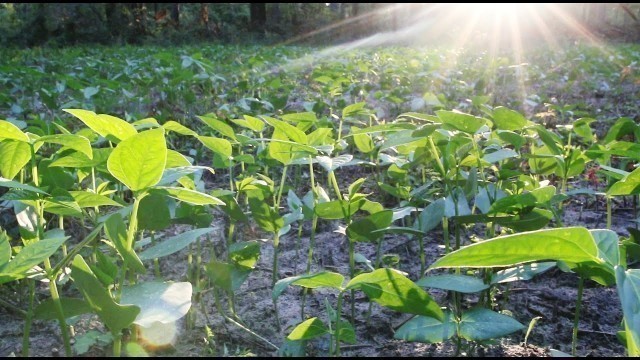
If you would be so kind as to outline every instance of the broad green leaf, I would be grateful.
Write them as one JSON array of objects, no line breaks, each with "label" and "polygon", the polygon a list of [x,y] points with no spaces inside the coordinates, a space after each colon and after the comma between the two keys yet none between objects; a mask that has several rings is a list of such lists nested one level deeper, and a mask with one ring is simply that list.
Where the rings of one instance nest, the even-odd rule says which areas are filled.
[{"label": "broad green leaf", "polygon": [[67,148],[75,150],[85,155],[90,159],[94,156],[93,155],[91,144],[88,139],[84,137],[79,135],[69,134],[59,134],[55,135],[43,136],[37,139],[34,143],[52,143],[62,145]]},{"label": "broad green leaf", "polygon": [[252,241],[237,242],[232,244],[229,248],[229,259],[234,263],[241,266],[253,269],[258,261],[260,254],[260,243],[256,240],[250,240]]},{"label": "broad green leaf", "polygon": [[28,136],[17,127],[17,126],[10,122],[4,120],[0,120],[0,141],[6,139],[10,139],[19,141],[24,142],[30,142]]},{"label": "broad green leaf", "polygon": [[489,163],[494,163],[499,162],[506,159],[517,157],[519,156],[519,154],[513,150],[504,148],[506,149],[500,149],[491,153],[484,155],[482,159],[483,160]]},{"label": "broad green leaf", "polygon": [[71,195],[80,208],[94,207],[101,206],[112,206],[121,207],[122,205],[115,201],[105,196],[86,191],[69,191]]},{"label": "broad green leaf", "polygon": [[92,272],[84,260],[81,255],[76,255],[71,266],[71,277],[74,281],[74,283],[83,295],[86,300],[112,334],[119,334],[123,329],[128,327],[133,323],[140,312],[140,308],[133,305],[120,305],[113,300],[108,290],[104,288]]},{"label": "broad green leaf", "polygon": [[430,204],[420,213],[418,221],[415,226],[425,233],[432,230],[441,223],[444,216],[445,208],[445,198],[439,198]]},{"label": "broad green leaf", "polygon": [[161,179],[156,186],[163,186],[170,185],[174,183],[183,177],[197,172],[206,170],[213,174],[215,172],[212,168],[205,166],[193,166],[190,165],[186,166],[179,166],[165,169],[165,170]]},{"label": "broad green leaf", "polygon": [[509,316],[497,313],[487,309],[477,307],[462,314],[459,331],[459,336],[471,341],[480,341],[499,338],[520,330],[526,328],[521,323]]},{"label": "broad green leaf", "polygon": [[374,301],[381,305],[396,311],[432,317],[442,321],[444,320],[444,314],[437,303],[422,289],[413,282],[395,270],[387,268],[382,268],[372,272],[359,275],[352,279],[347,285],[345,289],[360,289],[368,296],[370,300]]},{"label": "broad green leaf", "polygon": [[415,130],[416,126],[412,124],[394,123],[389,124],[376,125],[361,129],[355,127],[351,127],[352,134],[345,136],[345,138],[351,136],[377,133],[384,132],[395,132],[405,130]]},{"label": "broad green leaf", "polygon": [[243,115],[244,119],[240,119],[230,120],[233,122],[238,125],[249,129],[253,131],[258,133],[263,131],[265,125],[263,121],[258,118],[247,115]]},{"label": "broad green leaf", "polygon": [[590,118],[580,118],[573,123],[573,131],[579,136],[589,142],[593,142],[594,138],[593,133],[589,125],[597,120]]},{"label": "broad green leaf", "polygon": [[607,192],[607,196],[615,196],[636,195],[640,194],[640,167],[626,175],[623,179],[622,179],[612,185]]},{"label": "broad green leaf", "polygon": [[[283,121],[268,117],[264,116],[264,120],[270,125],[283,134],[288,139],[289,139],[293,142],[304,145],[308,145],[308,140],[306,134],[301,130]],[[284,138],[280,140],[285,140]]]},{"label": "broad green leaf", "polygon": [[640,304],[640,270],[636,269],[630,269],[625,271],[622,266],[616,266],[616,285],[623,311],[628,355],[631,356],[640,356],[640,307],[637,305]]},{"label": "broad green leaf", "polygon": [[316,317],[313,317],[297,325],[287,337],[287,339],[292,341],[299,340],[310,340],[328,333],[328,329],[321,320]]},{"label": "broad green leaf", "polygon": [[86,155],[80,152],[76,152],[67,156],[65,156],[53,161],[50,165],[52,167],[68,167],[72,168],[93,167],[97,167],[101,165],[106,163],[110,155],[113,150],[112,148],[101,148],[95,149],[95,147],[92,151],[92,158],[87,157]]},{"label": "broad green leaf", "polygon": [[589,230],[594,239],[599,249],[599,258],[603,260],[610,267],[612,271],[614,267],[620,264],[619,237],[615,231],[604,229],[599,229],[595,230]]},{"label": "broad green leaf", "polygon": [[231,139],[237,140],[233,128],[227,124],[220,120],[207,116],[197,116],[200,120],[217,132],[222,135]]},{"label": "broad green leaf", "polygon": [[197,137],[198,135],[196,132],[177,122],[172,120],[170,120],[163,124],[162,127],[167,131],[172,131],[182,135],[188,136],[192,136]]},{"label": "broad green leaf", "polygon": [[515,281],[524,281],[532,279],[533,277],[546,271],[556,266],[556,262],[541,262],[537,263],[524,264],[511,268],[499,271],[491,275],[491,284],[512,282]]},{"label": "broad green leaf", "polygon": [[164,196],[156,193],[152,193],[144,197],[140,200],[137,215],[138,225],[138,229],[142,230],[159,231],[164,229],[171,225],[171,216],[169,206],[167,202],[168,199]]},{"label": "broad green leaf", "polygon": [[355,116],[360,115],[366,115],[370,114],[368,110],[364,108],[366,104],[365,102],[361,102],[353,104],[352,104],[345,107],[342,112],[342,118],[346,118]]},{"label": "broad green leaf", "polygon": [[44,202],[44,211],[53,214],[64,216],[73,216],[82,217],[82,211],[80,207],[70,195],[65,196],[55,196],[47,198]]},{"label": "broad green leaf", "polygon": [[398,329],[394,334],[394,338],[412,342],[435,343],[443,342],[451,338],[456,333],[456,326],[451,312],[447,311],[445,314],[445,319],[443,322],[432,317],[422,316],[417,316],[407,322]]},{"label": "broad green leaf", "polygon": [[559,147],[562,146],[562,142],[558,135],[548,130],[541,125],[536,125],[535,128],[539,136],[542,141],[550,151],[551,155],[563,155],[562,149]]},{"label": "broad green leaf", "polygon": [[350,241],[357,242],[375,242],[385,234],[383,233],[377,233],[374,231],[386,228],[392,224],[393,211],[389,210],[378,212],[361,219],[356,220],[347,226],[346,233]]},{"label": "broad green leaf", "polygon": [[197,191],[184,188],[174,187],[170,187],[158,186],[151,189],[151,192],[154,193],[164,194],[171,197],[181,201],[189,203],[195,205],[224,205],[224,202],[210,195]]},{"label": "broad green leaf", "polygon": [[20,171],[30,161],[31,157],[30,147],[28,143],[16,140],[8,139],[0,141],[0,175],[8,179],[13,179]]},{"label": "broad green leaf", "polygon": [[183,249],[198,239],[202,235],[213,232],[215,228],[203,228],[199,229],[196,229],[184,232],[178,235],[168,238],[166,238],[160,242],[146,249],[138,255],[141,260],[147,260],[157,258],[159,258],[173,254]]},{"label": "broad green leaf", "polygon": [[[85,301],[81,299],[66,297],[60,297],[60,301],[62,305],[64,315],[67,319],[71,317],[93,312],[91,306]],[[58,314],[56,306],[52,298],[48,298],[37,306],[34,310],[34,318],[42,320],[58,320]]]},{"label": "broad green leaf", "polygon": [[495,133],[500,139],[512,145],[517,149],[521,148],[526,142],[526,138],[514,132],[505,130],[497,130]]},{"label": "broad green leaf", "polygon": [[[373,141],[370,136],[371,135],[365,134],[354,134],[353,137],[354,143],[360,152],[367,154],[368,153],[372,152],[375,148]],[[353,130],[356,127],[352,127]]]},{"label": "broad green leaf", "polygon": [[489,213],[493,214],[501,212],[511,212],[520,210],[528,207],[544,205],[549,202],[556,193],[556,188],[553,186],[545,186],[526,193],[511,195],[500,199],[493,203],[489,211]]},{"label": "broad green leaf", "polygon": [[107,164],[109,172],[133,191],[136,191],[147,188],[156,184],[160,181],[164,170],[167,156],[167,149],[164,136],[164,129],[158,129],[148,130],[130,137],[118,144],[109,157]]},{"label": "broad green leaf", "polygon": [[619,139],[628,134],[632,134],[638,131],[639,127],[633,119],[626,117],[621,117],[610,127],[603,141],[605,145],[611,142]]},{"label": "broad green leaf", "polygon": [[197,136],[198,140],[207,148],[215,153],[219,154],[225,159],[230,159],[232,155],[232,147],[230,142],[225,139],[207,136]]},{"label": "broad green leaf", "polygon": [[0,228],[0,271],[1,273],[3,268],[4,268],[11,258],[12,251],[11,248],[10,239],[5,230]]},{"label": "broad green leaf", "polygon": [[122,288],[121,304],[129,304],[134,305],[141,310],[133,323],[145,327],[149,327],[155,322],[159,322],[163,324],[173,323],[186,315],[191,306],[192,286],[190,282],[162,282],[153,281],[149,282],[142,282],[132,286],[127,286]]},{"label": "broad green leaf", "polygon": [[493,111],[493,120],[495,125],[497,129],[502,130],[522,130],[526,126],[528,122],[526,118],[518,112],[501,106],[497,106]]},{"label": "broad green leaf", "polygon": [[475,134],[482,126],[486,124],[486,120],[482,118],[479,118],[469,114],[462,113],[442,110],[437,110],[436,114],[443,124],[445,129],[452,129],[459,130],[466,133],[471,134]]},{"label": "broad green leaf", "polygon": [[127,239],[127,229],[121,215],[119,213],[115,213],[105,220],[105,232],[108,239],[113,243],[117,250],[129,267],[139,273],[144,274],[146,269],[134,250],[128,246]]},{"label": "broad green leaf", "polygon": [[23,278],[27,276],[27,272],[35,266],[41,263],[46,259],[53,255],[58,249],[69,237],[62,237],[60,238],[56,238],[44,239],[28,245],[22,248],[22,250],[10,261],[3,266],[0,266],[0,284]]},{"label": "broad green leaf", "polygon": [[416,282],[416,284],[422,287],[428,287],[455,291],[463,293],[473,293],[485,290],[490,287],[480,279],[472,276],[451,274],[443,274],[445,275],[426,276]]},{"label": "broad green leaf", "polygon": [[192,164],[187,157],[176,151],[175,150],[167,149],[167,161],[165,165],[165,170],[180,167],[188,167],[192,166]]},{"label": "broad green leaf", "polygon": [[49,194],[42,190],[36,187],[24,184],[14,181],[0,177],[0,187],[5,187],[15,189],[26,190],[28,191],[46,195],[50,195]]},{"label": "broad green leaf", "polygon": [[324,271],[318,273],[295,276],[282,279],[276,282],[272,292],[272,297],[275,301],[289,285],[296,285],[308,288],[321,288],[326,287],[341,290],[344,279],[342,275],[337,273]]},{"label": "broad green leaf", "polygon": [[91,129],[103,137],[115,143],[125,140],[137,134],[135,127],[131,124],[119,118],[110,115],[102,114],[97,114],[92,111],[77,109],[63,109],[63,111],[71,114],[79,119]]},{"label": "broad green leaf", "polygon": [[566,228],[540,230],[499,237],[473,244],[446,255],[431,265],[430,269],[449,267],[488,267],[511,266],[527,262],[546,260],[557,260],[577,263],[591,261],[602,262],[598,258],[598,249],[592,236],[587,229],[580,227],[568,227]]},{"label": "broad green leaf", "polygon": [[327,172],[331,172],[339,168],[352,160],[353,156],[349,154],[344,154],[336,157],[332,158],[325,156],[318,156],[316,157],[318,164],[322,166]]},{"label": "broad green leaf", "polygon": [[260,227],[267,232],[276,233],[284,226],[284,219],[265,202],[264,198],[253,195],[260,191],[251,191],[249,195],[249,205],[251,210],[251,214],[253,218]]},{"label": "broad green leaf", "polygon": [[108,140],[118,142],[136,134],[134,125],[120,118],[106,114],[97,114],[90,111],[78,109],[64,109],[62,110],[75,116],[82,121],[91,129]]},{"label": "broad green leaf", "polygon": [[230,293],[237,291],[254,269],[236,264],[231,264],[215,261],[211,261],[206,267],[207,274],[214,285],[221,288]]},{"label": "broad green leaf", "polygon": [[528,212],[507,218],[501,217],[497,217],[493,218],[495,222],[500,225],[511,229],[518,232],[531,231],[541,229],[547,225],[553,217],[553,213],[549,210],[536,208]]}]

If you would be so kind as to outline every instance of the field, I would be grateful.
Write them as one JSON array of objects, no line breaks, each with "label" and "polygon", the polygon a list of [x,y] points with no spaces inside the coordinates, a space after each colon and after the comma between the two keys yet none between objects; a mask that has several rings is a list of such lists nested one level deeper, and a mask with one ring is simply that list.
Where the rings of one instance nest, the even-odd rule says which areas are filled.
[{"label": "field", "polygon": [[385,47],[208,46],[167,48],[141,47],[78,47],[62,49],[0,50],[0,355],[5,356],[141,356],[330,356],[613,356],[640,355],[640,242],[638,202],[640,191],[640,45],[568,42],[555,49],[545,45],[515,55],[480,49]]}]

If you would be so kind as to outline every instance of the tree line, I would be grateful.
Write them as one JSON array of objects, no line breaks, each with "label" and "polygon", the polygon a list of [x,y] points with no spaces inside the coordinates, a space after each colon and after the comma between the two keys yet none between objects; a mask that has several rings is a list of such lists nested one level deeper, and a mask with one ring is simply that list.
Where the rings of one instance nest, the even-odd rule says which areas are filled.
[{"label": "tree line", "polygon": [[[212,41],[224,43],[278,43],[292,41],[314,44],[336,43],[361,38],[380,32],[396,30],[424,20],[418,17],[420,10],[435,4],[336,3],[0,3],[0,45],[20,47],[49,46],[66,46],[84,44],[122,45],[159,44],[178,44],[205,41]],[[640,5],[632,3],[599,4],[589,3],[585,4],[563,4],[567,11],[580,22],[601,35],[624,40],[640,40]],[[428,16],[439,16],[436,11]]]}]

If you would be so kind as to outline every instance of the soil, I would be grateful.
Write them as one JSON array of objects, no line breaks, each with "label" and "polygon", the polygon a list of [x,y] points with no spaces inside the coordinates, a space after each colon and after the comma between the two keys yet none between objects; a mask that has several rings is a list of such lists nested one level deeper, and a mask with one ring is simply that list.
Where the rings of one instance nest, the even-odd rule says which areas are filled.
[{"label": "soil", "polygon": [[[355,292],[355,322],[356,344],[341,346],[342,356],[380,357],[429,356],[491,356],[512,357],[549,356],[555,350],[571,354],[572,329],[577,296],[578,276],[555,268],[528,281],[521,281],[499,286],[493,294],[494,309],[511,315],[527,327],[533,318],[540,317],[524,345],[525,331],[481,344],[462,342],[459,354],[452,340],[437,345],[393,340],[394,331],[412,316],[398,313],[369,302],[361,291]],[[185,317],[177,323],[178,334],[176,342],[171,346],[148,350],[155,356],[282,356],[266,342],[280,347],[291,330],[301,321],[302,294],[301,287],[289,286],[277,300],[282,330],[277,330],[271,291],[272,241],[255,226],[239,226],[236,241],[262,239],[261,256],[256,268],[234,296],[236,313],[246,327],[266,340],[262,340],[223,318],[217,311],[212,291],[205,291],[198,303],[193,305],[195,320],[193,328],[187,329]],[[586,280],[578,332],[577,356],[625,356],[625,348],[617,339],[616,332],[620,330],[622,315],[615,287],[604,287]],[[348,275],[348,244],[345,236],[337,232],[338,224],[319,221],[312,271],[328,270]],[[309,242],[310,226],[306,221],[298,243],[296,226],[281,239],[278,278],[301,274],[305,267]],[[585,226],[590,229],[605,228],[604,205],[600,199],[581,195],[572,198],[564,208],[563,225]],[[419,244],[417,240],[404,235],[388,235],[382,241],[382,254],[395,254],[400,258],[395,268],[405,272],[414,282],[420,278]],[[57,322],[36,320],[31,329],[30,356],[60,356],[64,354]],[[20,356],[24,320],[15,312],[0,306],[0,356]],[[326,300],[335,307],[337,294],[335,290],[318,289],[306,296],[305,317],[317,316],[326,323]],[[188,249],[160,260],[161,273],[167,281],[186,281]],[[218,216],[211,225],[216,229],[202,244],[202,264],[210,261],[212,248],[221,257],[224,246],[225,220]],[[627,228],[633,226],[633,213],[629,203],[615,202],[612,229],[622,236],[628,236]],[[444,254],[442,230],[436,227],[424,240],[427,266]],[[74,341],[80,341],[87,331],[107,332],[96,316],[84,315],[73,319]],[[326,336],[306,342],[307,356],[328,356],[329,340]],[[82,356],[108,356],[112,354],[111,344],[97,342]],[[356,251],[369,259],[375,259],[375,244],[356,243]],[[435,289],[427,290],[441,306],[448,304],[447,292]],[[18,299],[10,285],[0,288],[0,296],[6,299]],[[37,290],[38,299],[43,300],[49,297],[47,285],[40,283]],[[478,296],[465,296],[462,305],[469,308],[476,303]],[[481,234],[479,224],[462,232],[465,238],[473,234]],[[221,294],[221,308],[229,315],[227,297]],[[167,235],[184,231],[184,227],[173,227]],[[62,286],[65,293],[76,294],[71,286]],[[348,317],[349,306],[344,306],[343,316]],[[205,325],[214,335],[207,338]],[[147,277],[152,278],[153,270],[150,266]],[[349,304],[352,298],[347,294],[345,304]],[[365,271],[365,266],[359,263],[359,270]]]}]

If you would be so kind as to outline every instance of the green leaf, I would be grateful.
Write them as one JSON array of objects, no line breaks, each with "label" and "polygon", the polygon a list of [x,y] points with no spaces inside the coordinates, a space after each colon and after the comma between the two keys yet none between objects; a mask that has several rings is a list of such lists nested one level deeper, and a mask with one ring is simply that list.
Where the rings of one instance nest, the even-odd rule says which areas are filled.
[{"label": "green leaf", "polygon": [[443,322],[432,317],[422,316],[417,316],[413,318],[400,327],[394,334],[394,338],[412,342],[435,343],[443,342],[451,338],[456,333],[456,325],[452,313],[448,311],[445,314],[445,319]]},{"label": "green leaf", "polygon": [[74,283],[83,295],[85,299],[98,315],[102,321],[112,334],[119,334],[123,329],[128,327],[133,323],[140,312],[140,308],[132,305],[118,305],[112,298],[108,290],[104,288],[92,272],[84,260],[80,255],[76,255],[71,266],[71,277],[74,281]]},{"label": "green leaf", "polygon": [[473,293],[485,290],[490,286],[482,281],[482,280],[472,276],[451,274],[443,274],[445,275],[426,276],[416,282],[416,284],[422,287],[438,288],[439,289],[450,290],[463,293]]},{"label": "green leaf", "polygon": [[637,305],[640,304],[640,269],[630,269],[625,271],[622,266],[616,266],[616,285],[623,312],[626,338],[626,344],[629,356],[640,356],[640,307]]},{"label": "green leaf", "polygon": [[207,148],[215,153],[219,154],[225,159],[230,159],[232,155],[232,147],[230,142],[225,139],[207,136],[197,136],[198,140]]},{"label": "green leaf", "polygon": [[215,228],[203,228],[199,229],[196,229],[184,232],[180,234],[166,239],[146,249],[138,255],[141,260],[147,260],[157,258],[159,258],[173,254],[183,249],[198,239],[202,235],[213,232]]},{"label": "green leaf", "polygon": [[[91,306],[85,301],[81,299],[66,297],[60,297],[60,301],[62,305],[64,315],[67,319],[71,317],[93,312]],[[48,298],[37,306],[34,310],[34,318],[42,320],[57,320],[58,316],[56,305],[52,298]]]},{"label": "green leaf", "polygon": [[550,210],[534,208],[529,212],[508,218],[497,217],[493,218],[496,223],[502,226],[504,226],[518,232],[538,230],[546,226],[553,217],[553,213]]},{"label": "green leaf", "polygon": [[343,118],[353,117],[359,115],[368,115],[369,111],[368,110],[364,108],[366,104],[365,102],[360,102],[358,103],[352,104],[345,107],[342,112],[342,118],[345,119]]},{"label": "green leaf", "polygon": [[353,158],[353,155],[348,154],[344,154],[336,157],[332,158],[325,156],[317,156],[316,159],[319,165],[321,165],[327,172],[331,172],[350,162]]},{"label": "green leaf", "polygon": [[251,273],[252,269],[247,267],[242,266],[235,264],[231,264],[215,261],[211,261],[206,267],[207,274],[214,285],[221,288],[230,293],[237,291]]},{"label": "green leaf", "polygon": [[615,196],[636,195],[640,194],[640,167],[626,175],[623,179],[622,179],[611,186],[607,192],[607,196]]},{"label": "green leaf", "polygon": [[556,266],[556,262],[541,262],[537,263],[525,264],[499,271],[491,275],[491,284],[504,283],[516,281],[524,281],[532,279],[533,277],[546,271]]},{"label": "green leaf", "polygon": [[263,131],[265,125],[263,121],[258,118],[247,115],[243,115],[244,119],[240,119],[230,120],[233,122],[238,125],[249,129],[255,132],[259,133]]},{"label": "green leaf", "polygon": [[163,124],[162,127],[167,131],[172,131],[182,135],[188,136],[192,136],[197,137],[198,135],[196,132],[177,122],[172,120],[170,120]]},{"label": "green leaf", "polygon": [[69,191],[71,195],[80,208],[94,207],[103,206],[112,206],[121,207],[122,205],[115,201],[103,195],[96,194],[88,191]]},{"label": "green leaf", "polygon": [[119,118],[104,114],[97,114],[92,111],[77,109],[62,109],[64,111],[71,114],[79,119],[92,130],[108,140],[117,143],[127,139],[137,134],[135,127],[131,124]]},{"label": "green leaf", "polygon": [[568,228],[540,230],[499,237],[473,244],[446,255],[431,265],[430,269],[449,267],[486,267],[511,266],[527,262],[546,260],[557,260],[577,263],[592,261],[601,262],[598,258],[598,249],[592,236],[587,229],[580,227],[566,227]]},{"label": "green leaf", "polygon": [[157,184],[161,178],[164,170],[167,156],[167,150],[164,135],[164,130],[160,128],[158,129],[148,130],[130,137],[118,144],[109,157],[107,162],[107,166],[110,173],[133,191],[144,189]]},{"label": "green leaf", "polygon": [[6,139],[10,139],[19,141],[24,142],[29,142],[28,136],[17,127],[17,126],[10,122],[4,120],[0,120],[0,140]]},{"label": "green leaf", "polygon": [[224,202],[213,196],[197,191],[184,188],[175,187],[171,187],[157,186],[150,190],[151,193],[163,194],[184,202],[194,205],[224,205]]},{"label": "green leaf", "polygon": [[435,112],[438,117],[442,122],[444,124],[443,128],[447,129],[452,129],[461,131],[470,134],[475,134],[482,126],[486,124],[486,119],[476,117],[472,115],[451,111],[439,110]]},{"label": "green leaf", "polygon": [[26,190],[28,191],[46,195],[50,195],[49,194],[38,188],[7,179],[0,177],[0,187],[4,187],[16,189]]},{"label": "green leaf", "polygon": [[152,193],[147,196],[143,197],[140,201],[137,216],[139,230],[159,231],[164,229],[171,225],[171,217],[169,208],[166,197],[156,193]]},{"label": "green leaf", "polygon": [[190,282],[160,282],[153,281],[149,282],[144,282],[131,286],[127,286],[122,288],[121,304],[132,304],[141,310],[133,323],[145,327],[150,327],[153,323],[158,322],[165,324],[173,323],[186,315],[191,306],[192,286]]},{"label": "green leaf", "polygon": [[46,259],[53,255],[58,249],[69,237],[62,237],[60,238],[56,238],[44,239],[28,245],[22,248],[22,250],[10,261],[4,266],[0,267],[0,284],[26,277],[29,270],[41,263]]},{"label": "green leaf", "polygon": [[16,176],[31,159],[30,146],[28,143],[16,140],[7,139],[0,142],[0,175],[11,180]]},{"label": "green leaf", "polygon": [[522,130],[526,126],[528,122],[526,118],[518,112],[501,106],[499,106],[493,109],[493,120],[495,125],[497,129],[502,130]]},{"label": "green leaf", "polygon": [[10,261],[12,252],[11,248],[10,239],[5,230],[0,228],[0,274],[2,270],[7,264]]},{"label": "green leaf", "polygon": [[308,145],[308,139],[305,133],[301,130],[283,121],[279,120],[265,116],[263,117],[266,122],[293,142],[304,145]]},{"label": "green leaf", "polygon": [[101,165],[106,163],[110,155],[113,150],[112,148],[99,148],[97,149],[92,149],[92,158],[87,157],[86,155],[80,152],[76,152],[67,156],[58,159],[53,161],[50,165],[52,167],[69,167],[73,168],[92,167],[97,167]]},{"label": "green leaf", "polygon": [[556,192],[556,188],[553,186],[545,186],[526,193],[511,195],[500,199],[494,202],[488,212],[492,214],[502,212],[504,213],[517,211],[528,207],[544,205],[552,199]]},{"label": "green leaf", "polygon": [[509,316],[497,313],[487,309],[477,307],[462,314],[462,318],[460,324],[459,336],[471,341],[480,341],[499,338],[520,330],[526,328],[520,323]]},{"label": "green leaf", "polygon": [[260,254],[260,243],[255,240],[250,241],[238,242],[232,244],[229,248],[229,258],[233,263],[244,267],[253,269],[258,261]]},{"label": "green leaf", "polygon": [[573,122],[573,131],[579,136],[589,142],[594,142],[594,137],[592,131],[589,125],[597,120],[590,118],[581,118]]},{"label": "green leaf", "polygon": [[332,272],[328,272],[324,271],[319,273],[302,275],[285,278],[277,281],[273,288],[272,297],[275,301],[289,285],[296,285],[311,289],[328,287],[333,289],[342,290],[342,285],[344,281],[344,277],[340,274]]},{"label": "green leaf", "polygon": [[518,157],[519,155],[517,152],[511,149],[500,149],[498,150],[487,154],[483,156],[482,160],[483,160],[489,163],[495,163],[506,159]]},{"label": "green leaf", "polygon": [[233,128],[227,124],[220,120],[207,116],[197,116],[200,120],[216,131],[222,135],[234,140],[237,140]]},{"label": "green leaf", "polygon": [[121,215],[118,213],[113,213],[105,222],[105,232],[109,240],[113,243],[117,250],[129,267],[139,273],[144,274],[146,269],[134,250],[128,247],[127,240],[127,230]]},{"label": "green leaf", "polygon": [[419,216],[419,221],[415,224],[421,231],[425,233],[432,230],[441,223],[444,216],[445,208],[445,198],[439,198],[430,204],[421,212]]},{"label": "green leaf", "polygon": [[313,317],[297,325],[287,337],[287,339],[292,341],[301,340],[310,340],[328,333],[328,329],[321,320],[316,317]]},{"label": "green leaf", "polygon": [[393,211],[389,210],[378,212],[361,219],[356,220],[347,226],[346,233],[350,241],[357,242],[375,242],[385,234],[380,232],[376,233],[375,231],[386,228],[392,224]]},{"label": "green leaf", "polygon": [[58,134],[56,135],[43,136],[37,139],[36,139],[35,143],[53,143],[65,146],[64,147],[72,149],[84,154],[90,159],[94,156],[93,155],[91,144],[88,139],[82,136],[71,134]]},{"label": "green leaf", "polygon": [[167,160],[165,166],[165,170],[180,167],[191,167],[192,165],[188,158],[183,155],[175,150],[167,149]]},{"label": "green leaf", "polygon": [[433,317],[439,320],[444,320],[444,314],[437,303],[421,288],[396,270],[384,268],[372,272],[359,275],[352,279],[347,285],[345,289],[360,289],[372,300],[381,305],[396,311]]}]

